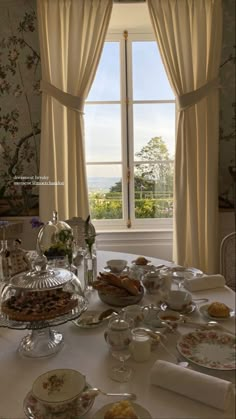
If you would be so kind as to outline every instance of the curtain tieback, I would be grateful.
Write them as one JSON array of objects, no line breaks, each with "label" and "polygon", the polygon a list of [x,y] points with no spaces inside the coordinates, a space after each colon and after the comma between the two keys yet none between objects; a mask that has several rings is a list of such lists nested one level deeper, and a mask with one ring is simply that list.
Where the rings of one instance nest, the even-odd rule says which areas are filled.
[{"label": "curtain tieback", "polygon": [[50,83],[43,80],[41,80],[40,83],[40,90],[45,93],[53,97],[54,98],[63,105],[71,109],[80,113],[83,113],[84,104],[84,100],[78,97],[65,92],[60,89],[59,89]]},{"label": "curtain tieback", "polygon": [[176,97],[176,99],[179,112],[180,111],[190,107],[196,104],[197,103],[210,93],[211,91],[212,90],[216,88],[220,88],[219,79],[218,77],[214,79],[206,83],[206,84],[195,90],[182,95]]}]

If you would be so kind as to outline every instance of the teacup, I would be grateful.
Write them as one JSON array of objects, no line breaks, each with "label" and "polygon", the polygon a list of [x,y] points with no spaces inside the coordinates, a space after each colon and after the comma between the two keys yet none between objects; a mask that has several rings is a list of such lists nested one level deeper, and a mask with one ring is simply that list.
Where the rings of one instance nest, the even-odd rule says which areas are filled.
[{"label": "teacup", "polygon": [[127,265],[127,261],[126,260],[118,259],[114,259],[112,260],[108,260],[107,263],[107,267],[109,268],[111,272],[116,273],[120,273],[125,269]]},{"label": "teacup", "polygon": [[77,403],[78,399],[83,392],[86,384],[85,376],[78,371],[71,369],[55,369],[47,372],[39,376],[34,382],[32,388],[32,393],[35,398],[41,403],[48,412],[55,414],[65,412],[73,407]]},{"label": "teacup", "polygon": [[186,309],[192,302],[192,297],[190,293],[185,291],[179,290],[174,290],[170,291],[168,296],[166,300],[166,302],[169,308],[173,310],[182,311]]}]

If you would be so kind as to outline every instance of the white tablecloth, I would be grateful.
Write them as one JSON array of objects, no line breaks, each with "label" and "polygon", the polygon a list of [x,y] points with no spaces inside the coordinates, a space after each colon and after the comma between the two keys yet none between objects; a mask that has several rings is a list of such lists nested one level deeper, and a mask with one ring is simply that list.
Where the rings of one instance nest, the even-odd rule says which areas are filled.
[{"label": "white tablecloth", "polygon": [[[58,368],[74,368],[86,375],[88,383],[107,391],[116,392],[125,391],[137,393],[137,402],[149,411],[153,419],[166,418],[170,419],[185,418],[203,418],[207,419],[224,418],[234,418],[233,402],[227,411],[223,412],[161,388],[150,384],[150,370],[154,362],[158,359],[173,361],[162,348],[157,348],[153,351],[149,361],[142,363],[136,363],[131,359],[127,361],[134,369],[133,378],[127,383],[121,384],[111,380],[108,373],[110,366],[116,362],[111,356],[103,336],[106,325],[91,329],[80,329],[71,322],[55,327],[64,334],[65,344],[61,351],[52,357],[35,359],[21,357],[17,351],[20,340],[26,335],[27,331],[12,330],[0,327],[0,419],[19,419],[24,418],[22,403],[36,377],[47,370]],[[209,298],[210,301],[217,300],[224,302],[231,307],[235,307],[235,292],[225,287],[206,291],[193,293],[193,297],[199,298],[203,296]],[[101,270],[107,260],[113,258],[124,258],[130,262],[134,259],[136,255],[108,252],[98,252],[98,270]],[[105,404],[117,400],[102,396],[97,396],[93,407],[83,419],[91,419],[94,413]],[[202,368],[195,368],[199,371],[217,376],[235,382],[235,371],[219,371]],[[89,309],[101,309],[107,308],[98,298],[95,290],[90,297]],[[178,336],[173,334],[168,336],[168,346],[172,351],[176,351],[175,347]],[[223,323],[229,330],[234,331],[234,319],[229,319]],[[190,317],[195,321],[204,321],[197,309]],[[158,259],[150,258],[154,264],[169,263]],[[184,326],[180,329],[180,333],[186,333],[192,329]],[[142,305],[151,301],[145,296]],[[151,302],[155,300],[152,295]]]}]

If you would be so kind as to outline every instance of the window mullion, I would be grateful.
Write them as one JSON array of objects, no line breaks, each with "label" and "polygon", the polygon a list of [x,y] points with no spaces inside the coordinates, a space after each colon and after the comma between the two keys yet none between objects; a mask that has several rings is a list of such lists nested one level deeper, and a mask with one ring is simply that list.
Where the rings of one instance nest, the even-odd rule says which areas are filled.
[{"label": "window mullion", "polygon": [[129,162],[128,160],[129,168],[129,204],[130,226],[133,225],[135,219],[134,218],[134,166],[133,151],[134,147],[133,140],[133,93],[132,70],[132,42],[129,37],[127,40],[127,55],[126,53],[127,61],[127,84],[128,100],[129,98],[127,111],[128,127],[128,139],[127,137],[128,145],[127,143],[128,150]]}]

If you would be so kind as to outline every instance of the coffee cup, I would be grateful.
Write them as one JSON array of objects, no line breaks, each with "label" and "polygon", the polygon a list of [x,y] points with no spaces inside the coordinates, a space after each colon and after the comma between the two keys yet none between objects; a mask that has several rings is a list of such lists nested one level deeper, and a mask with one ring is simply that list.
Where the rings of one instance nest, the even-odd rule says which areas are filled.
[{"label": "coffee cup", "polygon": [[127,265],[127,261],[126,260],[118,259],[111,259],[113,260],[108,260],[106,264],[108,268],[109,268],[112,273],[120,273],[125,269]]}]

